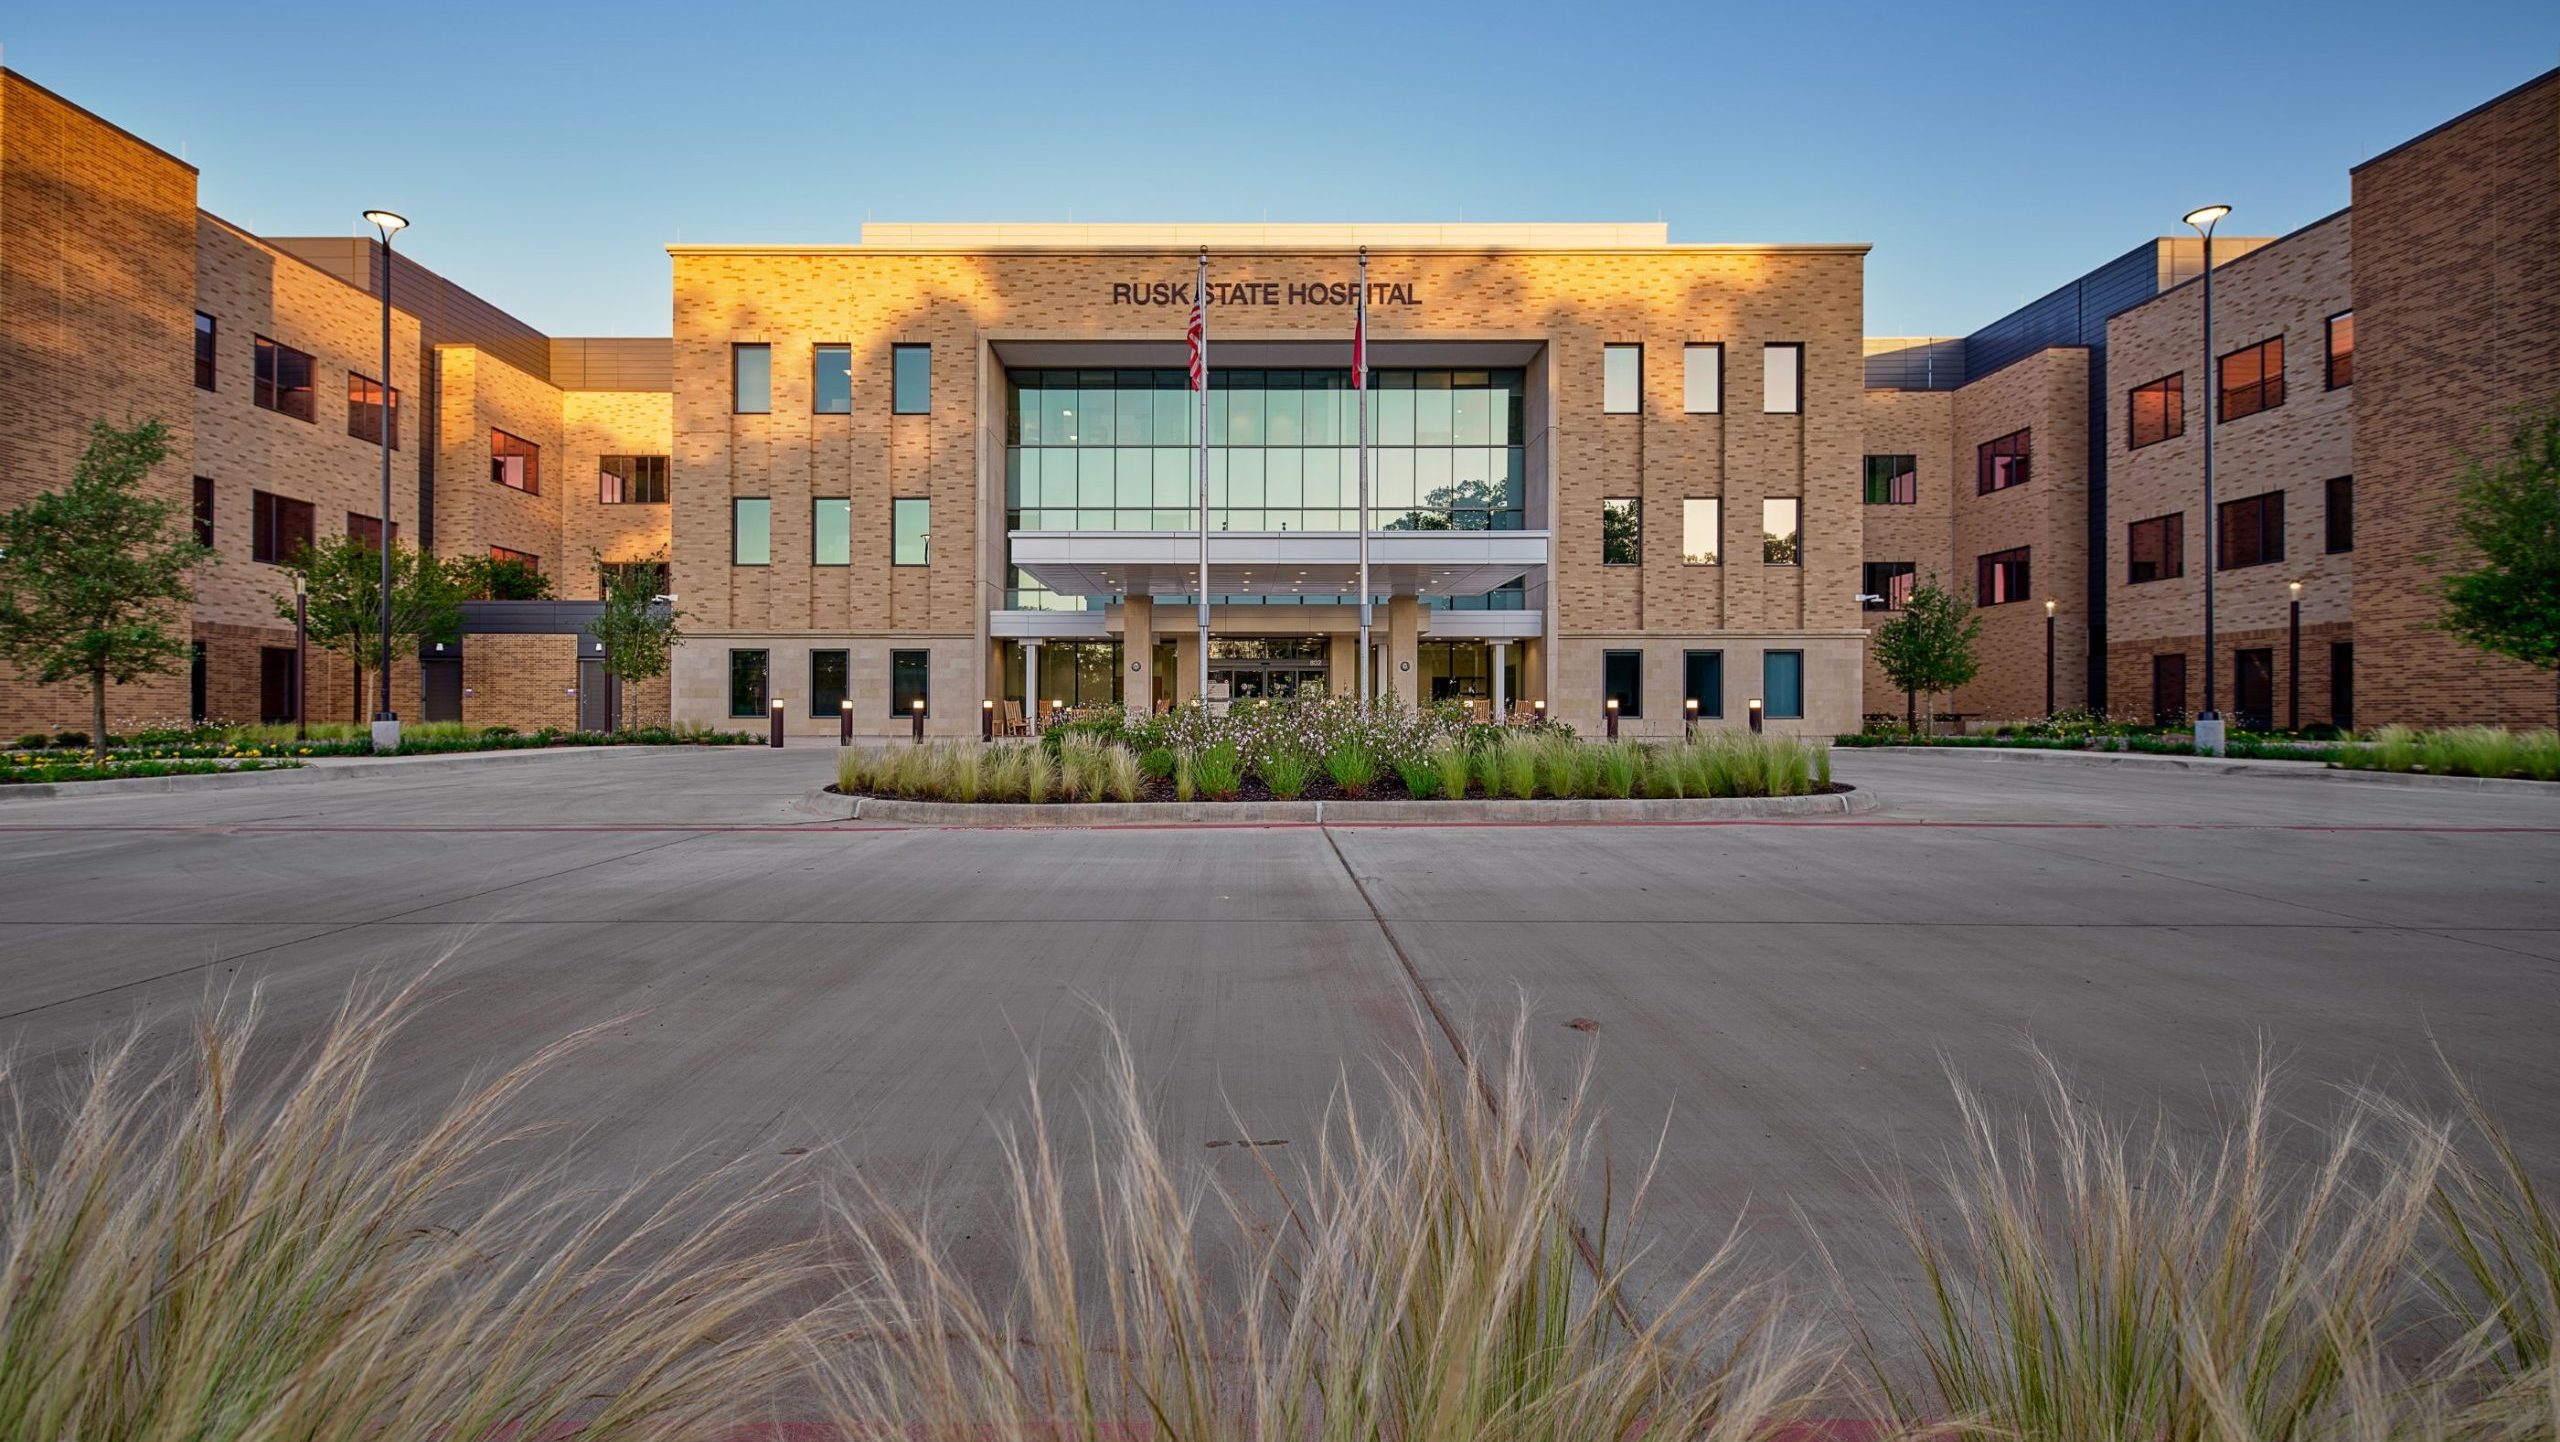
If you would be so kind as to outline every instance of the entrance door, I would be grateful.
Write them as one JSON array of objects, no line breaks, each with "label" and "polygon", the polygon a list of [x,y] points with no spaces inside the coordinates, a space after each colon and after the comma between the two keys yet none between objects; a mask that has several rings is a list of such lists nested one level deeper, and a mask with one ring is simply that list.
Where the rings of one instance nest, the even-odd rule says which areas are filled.
[{"label": "entrance door", "polygon": [[427,721],[462,721],[463,663],[459,657],[430,658],[422,659],[422,718]]},{"label": "entrance door", "polygon": [[609,683],[601,661],[583,658],[579,661],[577,706],[579,730],[598,732],[611,730]]},{"label": "entrance door", "polygon": [[2330,646],[2330,695],[2331,725],[2342,730],[2352,727],[2354,686],[2353,673],[2353,643],[2337,641]]},{"label": "entrance door", "polygon": [[298,715],[299,688],[297,682],[295,649],[289,647],[262,647],[260,683],[261,709],[260,721],[271,724],[294,721]]},{"label": "entrance door", "polygon": [[2241,729],[2264,731],[2272,728],[2273,692],[2272,648],[2241,649],[2234,653],[2234,717]]},{"label": "entrance door", "polygon": [[2152,671],[2152,700],[2153,724],[2159,726],[2181,725],[2187,721],[2187,658],[2184,652],[2154,655]]}]

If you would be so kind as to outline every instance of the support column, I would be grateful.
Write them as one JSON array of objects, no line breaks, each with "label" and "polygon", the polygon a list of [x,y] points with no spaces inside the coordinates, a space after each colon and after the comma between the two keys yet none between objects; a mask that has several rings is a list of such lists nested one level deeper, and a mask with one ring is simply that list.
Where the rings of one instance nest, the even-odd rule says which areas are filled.
[{"label": "support column", "polygon": [[1123,692],[1124,712],[1133,723],[1152,715],[1154,642],[1152,618],[1153,601],[1150,596],[1131,596],[1123,603],[1123,655],[1118,680]]},{"label": "support column", "polygon": [[1355,621],[1353,630],[1328,632],[1327,639],[1328,686],[1331,694],[1345,696],[1355,695],[1358,684],[1358,650],[1359,640]]},{"label": "support column", "polygon": [[1508,699],[1506,693],[1506,682],[1508,642],[1497,640],[1491,643],[1491,678],[1492,718],[1496,725],[1506,722],[1508,711]]},{"label": "support column", "polygon": [[1386,670],[1387,681],[1386,692],[1410,704],[1416,703],[1418,682],[1418,643],[1421,620],[1421,601],[1417,596],[1395,595],[1389,600]]},{"label": "support column", "polygon": [[1023,708],[1028,730],[1035,734],[1039,731],[1043,717],[1040,696],[1040,656],[1041,644],[1036,638],[1023,641],[1025,676]]},{"label": "support column", "polygon": [[1174,677],[1174,699],[1177,706],[1192,704],[1199,699],[1200,644],[1196,629],[1186,627],[1175,634],[1176,659]]}]

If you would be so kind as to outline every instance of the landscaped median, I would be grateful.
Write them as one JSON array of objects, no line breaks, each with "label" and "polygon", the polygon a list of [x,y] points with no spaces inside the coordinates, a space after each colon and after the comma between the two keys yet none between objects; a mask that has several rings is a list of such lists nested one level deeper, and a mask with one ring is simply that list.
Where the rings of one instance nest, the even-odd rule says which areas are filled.
[{"label": "landscaped median", "polygon": [[[2484,725],[2425,731],[2403,726],[2388,726],[2366,734],[2348,732],[2317,736],[2232,733],[2223,754],[2229,760],[2293,762],[2349,771],[2500,780],[2560,782],[2560,730],[2516,731]],[[1840,746],[1876,749],[1936,749],[2106,753],[2184,758],[2197,756],[2191,735],[2163,728],[2061,718],[1963,735],[1930,735],[1894,728],[1876,728],[1837,739]]]},{"label": "landscaped median", "polygon": [[290,769],[314,759],[384,755],[415,756],[570,747],[763,744],[764,737],[748,733],[715,731],[699,725],[638,727],[609,732],[565,731],[550,727],[524,733],[510,727],[432,721],[404,726],[401,744],[393,752],[376,753],[366,729],[349,723],[312,724],[299,735],[292,724],[136,727],[128,735],[109,735],[103,759],[93,754],[87,732],[21,735],[0,771],[0,785],[106,781]]},{"label": "landscaped median", "polygon": [[1475,724],[1457,707],[1414,709],[1383,700],[1366,708],[1339,699],[1242,703],[1215,715],[1192,709],[1131,726],[1108,714],[1068,722],[1036,741],[926,744],[846,753],[830,795],[848,814],[879,819],[996,824],[1194,821],[1271,822],[1338,820],[1625,820],[1839,814],[1868,808],[1863,797],[1832,784],[1828,748],[1796,738],[1720,732],[1685,741],[1584,741],[1562,726],[1501,727]]}]

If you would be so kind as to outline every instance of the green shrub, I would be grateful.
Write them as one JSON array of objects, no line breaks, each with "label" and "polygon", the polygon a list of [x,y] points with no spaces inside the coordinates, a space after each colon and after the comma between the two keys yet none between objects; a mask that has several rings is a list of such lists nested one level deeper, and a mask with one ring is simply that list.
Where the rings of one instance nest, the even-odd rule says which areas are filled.
[{"label": "green shrub", "polygon": [[52,739],[53,746],[62,749],[80,748],[88,746],[91,734],[84,730],[63,729],[56,732]]},{"label": "green shrub", "polygon": [[1325,754],[1325,766],[1328,776],[1346,797],[1357,798],[1363,796],[1378,776],[1377,756],[1361,740],[1346,738],[1336,742]]},{"label": "green shrub", "polygon": [[1502,793],[1512,799],[1525,800],[1533,798],[1537,791],[1539,772],[1539,743],[1526,734],[1503,739],[1496,754]]},{"label": "green shrub", "polygon": [[1241,790],[1242,768],[1238,750],[1231,744],[1222,743],[1203,751],[1193,758],[1194,780],[1201,794],[1213,801],[1233,801]]},{"label": "green shrub", "polygon": [[1168,747],[1156,746],[1146,750],[1140,759],[1143,772],[1148,779],[1159,781],[1171,780],[1175,772],[1177,763],[1177,753]]},{"label": "green shrub", "polygon": [[1196,770],[1191,754],[1178,752],[1174,780],[1176,801],[1187,803],[1193,801],[1197,794],[1197,781]]},{"label": "green shrub", "polygon": [[38,750],[47,749],[50,745],[50,737],[45,733],[38,732],[19,735],[15,740],[14,745],[18,750]]},{"label": "green shrub", "polygon": [[1048,752],[1043,746],[1027,744],[1020,747],[1023,783],[1021,798],[1027,804],[1045,804],[1050,800],[1057,784],[1057,776]]},{"label": "green shrub", "polygon": [[1307,758],[1294,751],[1282,751],[1272,756],[1261,768],[1262,779],[1277,799],[1296,800],[1301,796],[1312,775],[1313,768]]}]

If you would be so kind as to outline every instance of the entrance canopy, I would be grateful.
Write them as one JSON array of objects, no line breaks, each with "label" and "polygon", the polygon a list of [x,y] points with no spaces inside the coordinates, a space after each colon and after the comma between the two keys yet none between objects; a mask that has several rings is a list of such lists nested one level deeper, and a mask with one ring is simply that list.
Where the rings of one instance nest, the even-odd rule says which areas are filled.
[{"label": "entrance canopy", "polygon": [[[1092,597],[1189,596],[1197,590],[1199,542],[1197,531],[1014,531],[1009,534],[1012,564],[1054,592]],[[1551,542],[1547,531],[1373,531],[1370,544],[1372,595],[1469,596],[1491,591],[1547,567]],[[1355,532],[1216,532],[1209,538],[1212,594],[1357,595],[1359,541]]]}]

